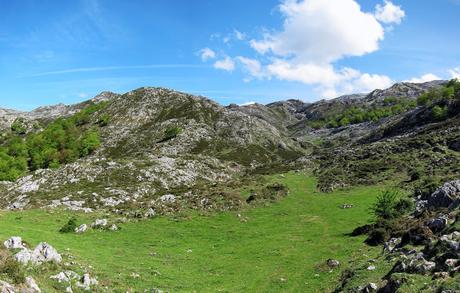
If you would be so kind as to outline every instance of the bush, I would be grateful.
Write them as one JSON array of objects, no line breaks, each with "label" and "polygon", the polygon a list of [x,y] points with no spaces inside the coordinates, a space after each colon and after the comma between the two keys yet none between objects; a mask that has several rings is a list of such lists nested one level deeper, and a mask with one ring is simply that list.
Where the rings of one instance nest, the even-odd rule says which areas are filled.
[{"label": "bush", "polygon": [[101,127],[107,126],[110,120],[110,115],[106,114],[104,114],[99,118],[98,123],[98,125]]},{"label": "bush", "polygon": [[391,190],[387,190],[378,195],[377,201],[371,209],[374,215],[379,219],[392,219],[398,217],[399,213],[397,209],[397,205],[399,193],[396,191]]},{"label": "bush", "polygon": [[11,126],[11,130],[16,134],[21,135],[26,134],[27,128],[25,124],[25,122],[23,118],[17,118],[13,123]]},{"label": "bush", "polygon": [[64,233],[70,233],[74,232],[77,227],[77,225],[76,218],[71,218],[59,231],[59,232]]},{"label": "bush", "polygon": [[165,128],[163,139],[160,141],[163,142],[172,139],[176,137],[182,132],[182,129],[180,127],[176,126],[169,126],[166,130]]}]

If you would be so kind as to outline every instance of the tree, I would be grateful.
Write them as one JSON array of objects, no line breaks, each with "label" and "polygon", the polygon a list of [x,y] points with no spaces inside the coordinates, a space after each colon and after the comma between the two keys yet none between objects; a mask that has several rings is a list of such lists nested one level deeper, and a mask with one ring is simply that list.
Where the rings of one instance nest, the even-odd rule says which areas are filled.
[{"label": "tree", "polygon": [[98,130],[92,129],[86,132],[83,137],[81,141],[80,155],[83,157],[89,155],[95,151],[100,145],[101,143]]}]

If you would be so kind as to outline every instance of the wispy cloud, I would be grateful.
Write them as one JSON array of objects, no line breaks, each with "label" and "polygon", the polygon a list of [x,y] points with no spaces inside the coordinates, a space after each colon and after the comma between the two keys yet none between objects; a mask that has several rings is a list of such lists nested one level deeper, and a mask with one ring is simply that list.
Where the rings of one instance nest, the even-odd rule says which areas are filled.
[{"label": "wispy cloud", "polygon": [[44,72],[28,75],[22,77],[37,77],[44,76],[57,75],[77,73],[91,72],[110,71],[122,70],[137,69],[149,69],[172,68],[200,68],[207,67],[206,65],[188,64],[153,64],[149,65],[145,65],[123,66],[113,66],[95,67],[91,67],[75,68]]}]

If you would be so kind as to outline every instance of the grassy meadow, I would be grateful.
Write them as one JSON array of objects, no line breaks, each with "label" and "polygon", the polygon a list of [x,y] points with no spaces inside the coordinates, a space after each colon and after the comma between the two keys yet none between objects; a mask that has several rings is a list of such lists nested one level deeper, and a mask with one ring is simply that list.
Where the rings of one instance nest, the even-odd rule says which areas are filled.
[{"label": "grassy meadow", "polygon": [[[350,265],[362,262],[364,266],[369,258],[377,257],[381,248],[371,248],[363,244],[363,237],[351,237],[346,235],[356,227],[372,220],[368,209],[384,186],[359,187],[327,194],[316,192],[316,178],[304,173],[290,173],[282,175],[271,176],[269,180],[286,183],[291,191],[288,196],[276,203],[232,212],[222,212],[206,215],[190,212],[184,213],[177,217],[157,217],[150,220],[120,224],[121,230],[116,232],[92,230],[80,235],[58,233],[59,228],[72,216],[76,216],[79,223],[88,223],[103,214],[76,214],[71,212],[35,210],[19,212],[1,212],[0,217],[0,240],[5,240],[11,236],[20,236],[33,246],[42,241],[48,242],[61,252],[72,255],[73,260],[95,274],[99,278],[101,290],[107,285],[109,292],[143,292],[147,289],[157,288],[168,292],[331,292],[338,286],[341,271]],[[55,283],[44,274],[37,274],[36,279],[46,293],[56,291]],[[329,257],[341,261],[341,267],[330,271],[324,264]],[[339,208],[343,204],[352,204],[354,208],[346,209]],[[371,273],[363,269],[363,275],[380,274],[378,270]]]}]

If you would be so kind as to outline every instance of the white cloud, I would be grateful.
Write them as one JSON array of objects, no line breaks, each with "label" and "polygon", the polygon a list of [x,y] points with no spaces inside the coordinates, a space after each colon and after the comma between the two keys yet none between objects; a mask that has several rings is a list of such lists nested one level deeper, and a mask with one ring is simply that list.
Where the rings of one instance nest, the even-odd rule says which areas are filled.
[{"label": "white cloud", "polygon": [[289,62],[281,60],[277,60],[267,67],[268,74],[281,80],[301,82],[307,84],[314,84],[319,85],[317,89],[324,98],[334,98],[341,94],[354,93],[366,93],[376,89],[383,89],[389,87],[393,82],[388,76],[382,75],[363,73],[357,70],[350,68],[343,68],[337,71],[331,64],[323,66],[312,64],[300,64],[294,65]]},{"label": "white cloud", "polygon": [[210,59],[214,59],[216,57],[216,53],[211,49],[207,47],[200,50],[199,53],[201,57],[202,61],[206,61]]},{"label": "white cloud", "polygon": [[434,74],[430,73],[426,74],[425,74],[419,77],[415,77],[411,79],[407,80],[405,80],[405,82],[418,83],[422,83],[431,81],[436,80],[441,80],[442,78]]},{"label": "white cloud", "polygon": [[239,104],[239,106],[247,106],[252,105],[257,103],[254,101],[250,101],[248,102],[244,102],[246,103]]},{"label": "white cloud", "polygon": [[264,75],[262,65],[258,60],[248,58],[241,56],[236,57],[237,62],[238,61],[244,66],[244,70],[252,76],[258,78],[262,78]]},{"label": "white cloud", "polygon": [[[283,0],[278,7],[284,19],[281,30],[265,32],[260,39],[249,39],[249,46],[262,56],[256,59],[243,56],[238,56],[233,59],[227,58],[216,63],[214,67],[230,71],[235,68],[235,61],[248,75],[243,80],[247,82],[253,78],[262,79],[276,78],[280,80],[298,82],[314,86],[315,90],[324,97],[331,98],[342,94],[360,92],[368,92],[377,88],[383,89],[392,85],[392,79],[385,75],[364,73],[352,68],[336,68],[336,62],[344,58],[352,56],[362,56],[379,50],[379,42],[384,39],[385,31],[381,23],[373,13],[362,11],[360,5],[354,0]],[[388,1],[384,5],[377,8],[385,18],[382,23],[396,23],[402,19],[401,13],[402,9]]]},{"label": "white cloud", "polygon": [[236,39],[241,41],[246,39],[246,34],[239,31],[235,29],[234,32],[235,37]]},{"label": "white cloud", "polygon": [[449,74],[451,75],[451,78],[456,79],[460,79],[460,67],[459,67],[449,70]]},{"label": "white cloud", "polygon": [[332,62],[346,56],[359,56],[376,51],[380,41],[384,36],[384,29],[372,14],[361,11],[359,4],[353,0],[305,0],[301,1],[295,0],[286,0],[279,6],[284,18],[283,31],[265,35],[263,40],[251,40],[251,46],[263,55],[269,51],[278,56],[285,57],[293,56],[297,61],[304,62],[327,63]]},{"label": "white cloud", "polygon": [[386,24],[400,24],[402,20],[405,16],[405,12],[401,9],[401,7],[394,4],[391,1],[385,0],[383,7],[380,3],[376,5],[376,10],[375,15],[376,19]]},{"label": "white cloud", "polygon": [[216,61],[214,64],[214,68],[223,70],[228,71],[233,71],[235,68],[235,62],[228,56],[224,58],[224,59]]},{"label": "white cloud", "polygon": [[86,99],[89,95],[86,93],[79,93],[78,96],[80,99]]}]

